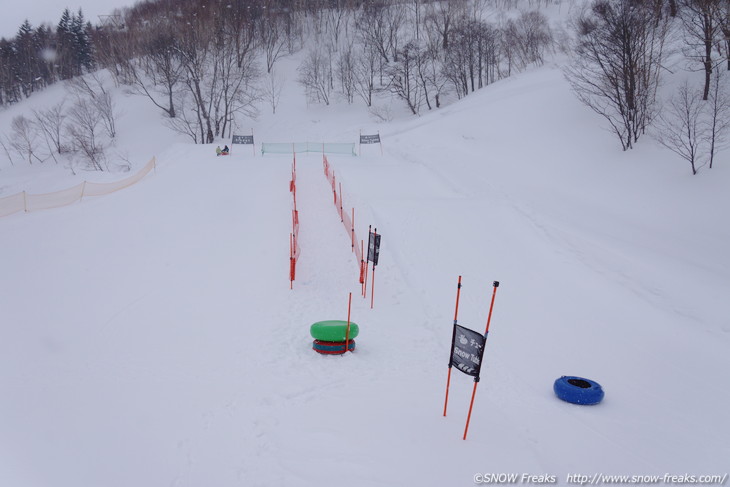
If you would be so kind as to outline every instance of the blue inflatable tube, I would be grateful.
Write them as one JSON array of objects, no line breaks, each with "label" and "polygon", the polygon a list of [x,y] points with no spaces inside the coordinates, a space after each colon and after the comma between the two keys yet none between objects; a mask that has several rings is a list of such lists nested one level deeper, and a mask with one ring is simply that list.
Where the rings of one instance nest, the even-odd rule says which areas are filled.
[{"label": "blue inflatable tube", "polygon": [[564,401],[575,404],[584,405],[591,405],[598,404],[604,398],[604,392],[601,386],[596,382],[589,379],[573,376],[563,376],[555,381],[553,389],[557,397]]},{"label": "blue inflatable tube", "polygon": [[[313,350],[321,354],[343,354],[346,352],[345,347],[346,341],[338,342],[327,341],[317,340],[313,340]],[[354,340],[349,340],[347,351],[353,351],[356,345]]]}]

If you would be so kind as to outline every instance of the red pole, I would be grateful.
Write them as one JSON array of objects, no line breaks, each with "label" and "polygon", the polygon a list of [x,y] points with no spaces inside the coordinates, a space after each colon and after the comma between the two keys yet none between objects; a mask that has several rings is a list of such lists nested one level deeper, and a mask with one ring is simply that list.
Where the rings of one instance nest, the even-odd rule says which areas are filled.
[{"label": "red pole", "polygon": [[471,415],[477,387],[478,383],[478,379],[475,378],[473,390],[467,419],[464,433],[463,438],[463,440],[465,440],[467,436],[468,429]]},{"label": "red pole", "polygon": [[371,291],[371,309],[373,309],[374,297],[374,291],[375,271],[375,264],[373,264],[372,274]]},{"label": "red pole", "polygon": [[493,293],[491,299],[490,310],[489,308],[488,318],[485,331],[485,338],[488,333],[492,314],[495,297],[497,289],[499,286],[499,281],[494,281],[493,284]]},{"label": "red pole", "polygon": [[347,352],[349,348],[349,343],[350,325],[351,309],[352,293],[349,293],[348,305],[348,309],[346,335],[345,349],[343,353],[343,354]]},{"label": "red pole", "polygon": [[339,211],[340,209],[341,222],[344,222],[343,207],[343,201],[342,186],[340,182],[339,185],[340,195],[339,202],[340,200],[340,204]]},{"label": "red pole", "polygon": [[355,211],[353,207],[352,209],[351,233],[352,247],[352,251],[355,252],[355,224]]},{"label": "red pole", "polygon": [[[444,411],[443,416],[445,417],[447,413],[447,408],[451,373],[452,369],[451,358],[450,356],[447,380],[445,401],[444,406]],[[454,326],[457,322],[461,285],[462,276],[459,276],[458,280],[455,312],[454,319]],[[450,353],[452,353],[454,345],[455,335],[454,330],[452,333],[452,343]]]},{"label": "red pole", "polygon": [[452,367],[450,363],[449,365],[447,379],[446,392],[445,399],[443,416],[446,417],[447,413],[448,398],[449,394],[450,382]]},{"label": "red pole", "polygon": [[293,289],[294,272],[295,262],[294,255],[294,251],[293,234],[290,234],[290,289]]},{"label": "red pole", "polygon": [[[367,256],[365,256],[365,275],[364,292],[363,297],[366,298],[367,294],[367,289],[368,275],[369,269],[368,271],[369,255],[369,247]],[[369,245],[370,243],[370,236],[372,227],[373,226],[369,225],[368,229],[369,241]]]},{"label": "red pole", "polygon": [[[471,415],[477,387],[479,381],[479,377],[475,377],[474,382],[474,386],[472,395],[468,414],[464,432],[463,440],[466,440]],[[496,291],[499,286],[499,281],[493,281],[493,290],[486,328],[484,336],[485,336],[485,342],[488,334],[492,313],[496,292]],[[482,358],[483,356],[483,350],[482,352]]]},{"label": "red pole", "polygon": [[361,240],[361,280],[362,286],[361,293],[364,299],[365,298],[366,288],[367,278],[366,280],[367,270],[367,266],[364,259],[364,240]]},{"label": "red pole", "polygon": [[457,291],[456,304],[455,311],[454,322],[455,326],[457,324],[457,320],[459,305],[459,304],[461,285],[462,276],[459,276],[458,278]]}]

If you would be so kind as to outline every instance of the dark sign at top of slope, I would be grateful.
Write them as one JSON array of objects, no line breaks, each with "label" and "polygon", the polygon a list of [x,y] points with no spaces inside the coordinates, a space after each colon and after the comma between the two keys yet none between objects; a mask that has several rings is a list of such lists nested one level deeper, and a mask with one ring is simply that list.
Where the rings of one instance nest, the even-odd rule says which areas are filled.
[{"label": "dark sign at top of slope", "polygon": [[379,133],[374,135],[360,135],[360,144],[371,144],[380,143],[380,137]]},{"label": "dark sign at top of slope", "polygon": [[252,135],[233,135],[232,140],[232,144],[241,144],[250,145],[254,144],[254,136]]}]

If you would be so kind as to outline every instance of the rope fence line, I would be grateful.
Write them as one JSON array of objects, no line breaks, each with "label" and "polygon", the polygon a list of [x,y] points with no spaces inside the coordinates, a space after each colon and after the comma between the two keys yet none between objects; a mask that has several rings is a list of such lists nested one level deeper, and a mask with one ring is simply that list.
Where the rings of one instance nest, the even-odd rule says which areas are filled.
[{"label": "rope fence line", "polygon": [[49,193],[35,194],[29,194],[25,191],[8,196],[0,198],[0,217],[7,216],[21,211],[28,212],[61,207],[66,206],[81,200],[87,196],[99,196],[112,193],[137,183],[156,167],[156,160],[154,156],[144,167],[133,176],[111,183],[96,183],[85,181],[67,189]]}]

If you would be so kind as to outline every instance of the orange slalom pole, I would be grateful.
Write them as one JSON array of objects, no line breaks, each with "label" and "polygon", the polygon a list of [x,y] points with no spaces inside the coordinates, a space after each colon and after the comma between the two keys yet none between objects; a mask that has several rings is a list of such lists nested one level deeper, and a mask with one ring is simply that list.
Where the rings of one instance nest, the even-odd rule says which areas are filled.
[{"label": "orange slalom pole", "polygon": [[473,390],[468,414],[465,428],[463,438],[463,440],[466,440],[471,415],[474,401],[477,387],[478,383],[478,379],[476,378],[475,378]]},{"label": "orange slalom pole", "polygon": [[375,271],[375,263],[373,266],[372,272],[371,291],[371,309],[373,309],[374,301],[374,291]]},{"label": "orange slalom pole", "polygon": [[351,311],[352,293],[349,293],[348,306],[347,324],[346,333],[346,337],[345,348],[343,354],[347,352],[349,348],[350,323]]},{"label": "orange slalom pole", "polygon": [[[451,375],[452,367],[451,360],[450,356],[449,362],[447,380],[444,408],[443,416],[445,417],[447,414],[447,409]],[[462,276],[459,276],[458,280],[456,302],[454,320],[453,324],[456,326],[457,322],[461,285]],[[452,332],[452,343],[450,353],[452,353],[454,347],[455,335],[455,328]]]},{"label": "orange slalom pole", "polygon": [[342,186],[340,182],[339,184],[340,196],[339,200],[340,204],[339,209],[341,218],[341,222],[344,222],[343,203],[343,199]]},{"label": "orange slalom pole", "polygon": [[[366,257],[365,258],[365,277],[364,292],[363,297],[366,298],[367,296],[367,286],[369,274],[368,264],[369,262],[369,247],[368,249],[368,253]],[[369,225],[368,229],[369,241],[369,245],[370,243],[370,235],[372,227],[373,226]]]},{"label": "orange slalom pole", "polygon": [[293,240],[293,234],[290,234],[290,290],[293,289],[294,271],[294,270],[295,263],[293,245],[294,247]]},{"label": "orange slalom pole", "polygon": [[448,371],[446,388],[446,392],[445,399],[443,416],[446,417],[447,413],[448,398],[449,396],[450,382],[452,368],[451,364],[449,364]]},{"label": "orange slalom pole", "polygon": [[[479,381],[479,377],[475,377],[474,382],[474,386],[472,395],[468,414],[463,437],[463,440],[465,440],[467,436],[469,424],[476,392],[477,386]],[[486,328],[484,336],[485,338],[485,343],[488,334],[493,308],[495,298],[497,289],[499,286],[499,281],[493,281],[493,290]],[[483,351],[482,354],[483,357]]]},{"label": "orange slalom pole", "polygon": [[493,291],[491,299],[490,310],[489,308],[488,318],[485,331],[485,338],[489,331],[489,329],[495,298],[497,289],[499,286],[499,281],[494,281],[493,284]]},{"label": "orange slalom pole", "polygon": [[364,253],[364,240],[361,240],[361,281],[362,285],[361,294],[365,299],[366,287],[366,282],[367,266],[364,259],[365,254]]}]

